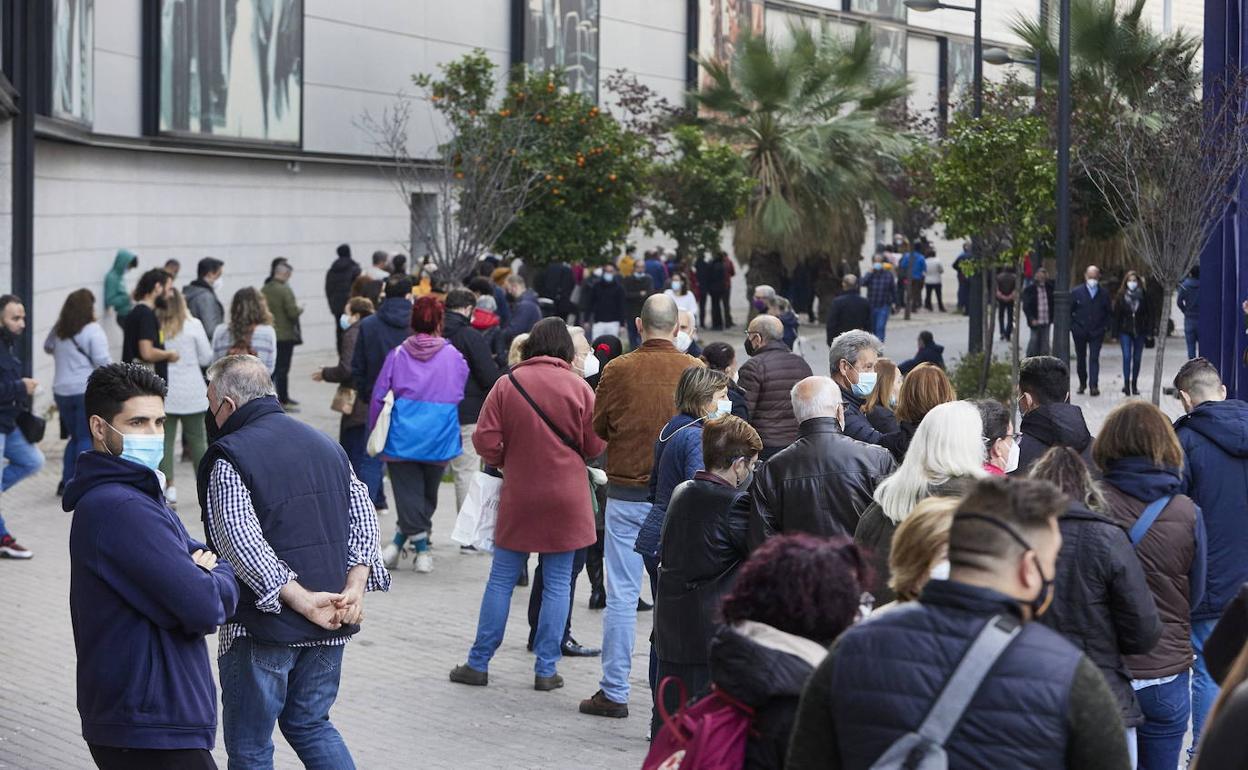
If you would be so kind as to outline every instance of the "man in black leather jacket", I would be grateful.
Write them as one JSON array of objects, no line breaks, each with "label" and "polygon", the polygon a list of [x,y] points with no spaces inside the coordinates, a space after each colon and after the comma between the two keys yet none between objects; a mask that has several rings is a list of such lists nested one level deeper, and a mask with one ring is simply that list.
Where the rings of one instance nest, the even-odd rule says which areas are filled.
[{"label": "man in black leather jacket", "polygon": [[862,443],[843,434],[844,408],[839,387],[828,377],[805,378],[794,387],[791,395],[794,412],[799,422],[799,439],[772,458],[756,473],[750,490],[751,508],[748,542],[752,550],[776,532],[806,532],[819,535],[852,535],[861,514],[871,502],[876,485],[896,469],[891,454],[883,447]]}]

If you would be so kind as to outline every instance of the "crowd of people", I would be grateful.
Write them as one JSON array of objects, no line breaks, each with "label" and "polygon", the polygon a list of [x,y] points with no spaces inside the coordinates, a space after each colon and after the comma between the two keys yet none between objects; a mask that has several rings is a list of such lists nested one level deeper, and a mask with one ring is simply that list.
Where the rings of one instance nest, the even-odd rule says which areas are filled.
[{"label": "crowd of people", "polygon": [[[205,637],[218,633],[221,723],[231,766],[271,767],[275,726],[308,766],[353,767],[350,751],[330,719],[346,643],[362,627],[365,593],[390,589],[390,572],[407,559],[418,574],[433,572],[432,536],[440,483],[450,473],[460,513],[494,490],[498,509],[491,542],[460,546],[492,553],[473,638],[449,681],[486,688],[517,586],[531,585],[528,610],[535,691],[560,689],[562,656],[601,657],[601,682],[578,706],[582,715],[628,718],[639,613],[654,609],[648,656],[648,767],[671,767],[696,746],[713,745],[740,768],[837,767],[966,766],[1175,769],[1191,726],[1189,757],[1201,769],[1243,766],[1248,752],[1238,734],[1248,721],[1248,404],[1228,398],[1215,367],[1193,354],[1172,383],[1186,413],[1176,422],[1138,398],[1117,404],[1094,437],[1071,395],[1068,364],[1048,355],[1053,293],[1042,267],[1025,282],[996,276],[997,303],[1020,302],[1032,334],[1013,403],[961,400],[944,368],[943,348],[925,331],[907,360],[884,358],[887,318],[900,307],[943,310],[941,264],[927,245],[902,241],[876,255],[867,276],[846,275],[828,314],[828,377],[816,376],[799,352],[795,306],[768,284],[753,287],[741,362],[729,343],[699,344],[698,328],[732,328],[727,298],[733,263],[722,253],[685,265],[657,250],[589,270],[558,262],[533,275],[521,264],[485,259],[465,281],[445,282],[428,261],[409,274],[405,256],[378,252],[361,268],[345,243],[325,276],[325,295],[336,328],[337,360],[311,376],[337,386],[332,407],[340,416],[336,442],[294,418],[288,373],[302,335],[290,261],[274,259],[265,285],[218,298],[224,262],[206,257],[181,291],[176,261],[141,273],[132,292],[123,283],[139,257],[121,250],[105,282],[103,303],[125,332],[115,364],[90,289],[71,292],[43,346],[56,362],[53,392],[68,443],[58,491],[70,512],[71,601],[83,735],[98,767],[212,767],[218,708]],[[1094,266],[1071,298],[1079,385],[1097,395],[1100,339],[1111,329],[1124,349],[1124,396],[1136,395],[1140,353],[1154,324],[1141,275],[1127,272],[1111,300]],[[6,490],[43,466],[17,340],[26,330],[21,298],[0,296],[0,433]],[[178,450],[193,463],[204,536],[190,536],[175,512]],[[589,608],[603,610],[600,649],[572,637],[571,612],[581,571],[590,578]],[[0,519],[0,557],[31,558]],[[394,507],[394,535],[380,533],[377,512]],[[1192,288],[1181,307],[1197,312]]]}]

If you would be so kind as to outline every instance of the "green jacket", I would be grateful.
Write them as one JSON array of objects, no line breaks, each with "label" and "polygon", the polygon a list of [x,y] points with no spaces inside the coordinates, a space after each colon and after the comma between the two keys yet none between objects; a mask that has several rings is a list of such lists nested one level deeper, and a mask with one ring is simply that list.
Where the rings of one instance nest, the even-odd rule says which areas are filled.
[{"label": "green jacket", "polygon": [[133,301],[125,286],[124,277],[130,266],[137,258],[134,253],[126,249],[118,249],[112,269],[106,274],[104,285],[104,302],[106,310],[110,308],[115,310],[119,321],[125,318],[133,307]]},{"label": "green jacket", "polygon": [[299,317],[302,311],[298,304],[294,293],[287,283],[274,279],[266,282],[261,291],[267,302],[274,321],[277,342],[301,342],[301,332],[299,326]]}]

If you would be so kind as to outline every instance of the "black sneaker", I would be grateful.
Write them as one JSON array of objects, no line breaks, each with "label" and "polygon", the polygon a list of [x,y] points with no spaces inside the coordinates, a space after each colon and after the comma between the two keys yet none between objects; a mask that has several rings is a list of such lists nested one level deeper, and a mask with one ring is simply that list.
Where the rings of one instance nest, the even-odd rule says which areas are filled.
[{"label": "black sneaker", "polygon": [[551,691],[564,687],[564,680],[560,675],[556,674],[548,677],[540,676],[535,676],[534,686],[534,690],[539,691]]}]

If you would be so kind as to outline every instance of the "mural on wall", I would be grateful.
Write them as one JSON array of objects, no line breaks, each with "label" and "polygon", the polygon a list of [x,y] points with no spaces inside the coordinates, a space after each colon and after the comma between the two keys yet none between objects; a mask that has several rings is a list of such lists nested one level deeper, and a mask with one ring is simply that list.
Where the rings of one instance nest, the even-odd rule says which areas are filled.
[{"label": "mural on wall", "polygon": [[527,0],[528,11],[525,29],[524,62],[531,68],[539,70],[558,68],[564,69],[569,89],[597,101],[599,70],[599,24],[600,0]]},{"label": "mural on wall", "polygon": [[94,0],[52,0],[52,87],[51,112],[54,117],[89,124],[93,121],[93,66]]},{"label": "mural on wall", "polygon": [[298,144],[301,138],[303,0],[160,0],[160,131],[206,135],[218,138]]},{"label": "mural on wall", "polygon": [[[746,32],[757,35],[763,34],[765,25],[765,3],[761,0],[705,0],[699,4],[698,43],[697,47],[699,58],[723,61],[731,60],[735,51],[736,44]],[[704,69],[699,71],[699,88],[705,88],[711,84]]]}]

